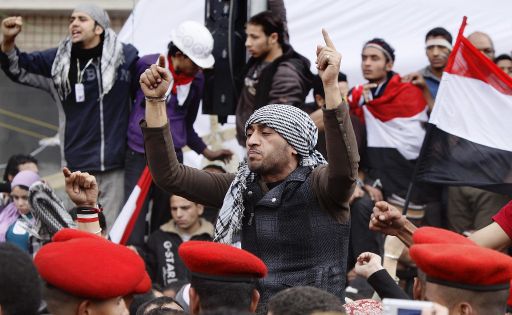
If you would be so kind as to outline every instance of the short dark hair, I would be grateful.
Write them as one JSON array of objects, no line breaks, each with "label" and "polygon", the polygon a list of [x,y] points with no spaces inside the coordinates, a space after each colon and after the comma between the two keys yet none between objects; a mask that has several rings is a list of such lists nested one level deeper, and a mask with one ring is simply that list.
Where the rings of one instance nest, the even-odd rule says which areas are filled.
[{"label": "short dark hair", "polygon": [[445,28],[441,27],[436,27],[427,32],[425,39],[426,42],[429,37],[442,37],[447,40],[451,45],[452,43],[452,37],[451,33],[446,30]]},{"label": "short dark hair", "polygon": [[[313,79],[313,95],[319,95],[325,98],[325,92],[323,87],[323,83],[319,75],[315,75]],[[347,82],[347,77],[344,73],[340,72],[338,74],[338,82]]]},{"label": "short dark hair", "polygon": [[136,315],[139,308],[144,304],[149,301],[151,301],[156,298],[156,296],[153,291],[154,290],[150,290],[149,292],[141,294],[137,294],[133,295],[133,299],[129,307],[129,311],[130,315]]},{"label": "short dark hair", "polygon": [[0,243],[0,304],[3,315],[34,315],[38,314],[38,310],[41,302],[41,288],[37,272],[30,256],[14,245],[9,243]]},{"label": "short dark hair", "polygon": [[437,284],[436,285],[436,289],[437,293],[443,296],[447,304],[445,306],[450,309],[462,301],[470,302],[471,305],[476,314],[503,314],[509,294],[509,289],[494,291],[475,291]]},{"label": "short dark hair", "polygon": [[222,307],[224,308],[220,308],[213,310],[211,310],[201,311],[201,315],[249,315],[253,314],[252,312],[235,309],[227,308]]},{"label": "short dark hair", "polygon": [[249,310],[252,300],[252,296],[253,292],[256,288],[256,282],[227,282],[205,279],[192,276],[191,281],[191,286],[197,293],[199,297],[199,302],[202,310],[212,310],[223,307],[228,308],[242,310]]},{"label": "short dark hair", "polygon": [[334,295],[326,291],[314,287],[306,286],[297,286],[279,292],[272,297],[270,299],[268,303],[268,311],[275,315],[308,315],[314,312],[330,312],[328,311],[337,312],[335,311],[346,312],[340,299]]},{"label": "short dark hair", "polygon": [[279,16],[275,14],[270,11],[263,11],[251,17],[247,23],[247,24],[258,25],[262,26],[263,31],[267,37],[273,33],[277,33],[278,37],[278,43],[283,46],[284,42],[284,24],[282,20]]},{"label": "short dark hair", "polygon": [[185,315],[189,314],[187,313],[182,310],[177,310],[169,308],[163,307],[165,308],[158,308],[152,309],[146,313],[144,314],[147,315]]},{"label": "short dark hair", "polygon": [[391,61],[389,58],[387,55],[388,54],[383,53],[384,57],[385,55],[386,62],[395,61],[395,59],[394,48],[383,39],[381,38],[374,38],[365,43],[364,47],[369,44],[374,44],[379,46],[387,52],[388,52],[391,57]]},{"label": "short dark hair", "polygon": [[498,56],[494,59],[494,63],[498,63],[500,61],[504,60],[508,60],[512,61],[512,57],[510,55],[506,54],[502,54]]},{"label": "short dark hair", "polygon": [[167,308],[162,306],[165,306],[163,305],[174,303],[180,306],[181,308],[181,305],[174,299],[170,297],[166,296],[161,296],[157,298],[155,298],[144,303],[137,309],[136,315],[145,315],[147,314],[146,310],[150,307],[161,308]]},{"label": "short dark hair", "polygon": [[81,300],[81,298],[64,291],[43,280],[42,289],[42,298],[46,301],[47,305],[47,309],[52,313],[56,310],[64,307],[72,305],[72,306],[77,305]]},{"label": "short dark hair", "polygon": [[14,177],[19,171],[19,166],[26,163],[33,163],[37,165],[38,163],[37,159],[30,155],[22,154],[16,154],[11,156],[8,160],[4,173],[3,179],[4,181],[8,181],[8,175],[10,175]]}]

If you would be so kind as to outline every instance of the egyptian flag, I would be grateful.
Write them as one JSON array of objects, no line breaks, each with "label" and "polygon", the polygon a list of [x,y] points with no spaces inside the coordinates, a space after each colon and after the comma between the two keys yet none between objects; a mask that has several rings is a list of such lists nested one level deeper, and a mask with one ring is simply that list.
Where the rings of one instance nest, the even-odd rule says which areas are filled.
[{"label": "egyptian flag", "polygon": [[112,242],[124,245],[127,243],[139,215],[152,182],[152,178],[148,167],[146,165],[137,183],[113,225],[109,235]]},{"label": "egyptian flag", "polygon": [[479,51],[462,35],[466,22],[465,16],[458,37],[445,69],[429,123],[429,131],[419,161],[416,181],[430,182],[451,185],[467,185],[511,195],[512,191],[512,79]]},{"label": "egyptian flag", "polygon": [[374,94],[379,95],[365,104],[362,96],[363,86],[358,86],[353,89],[349,97],[350,111],[366,124],[367,148],[363,155],[364,159],[363,164],[368,170],[369,176],[374,179],[381,179],[385,195],[396,194],[404,198],[413,175],[415,162],[418,157],[425,134],[425,125],[428,119],[426,102],[420,89],[412,84],[401,82],[401,78],[398,74],[394,74],[385,85],[376,89],[385,89]]}]

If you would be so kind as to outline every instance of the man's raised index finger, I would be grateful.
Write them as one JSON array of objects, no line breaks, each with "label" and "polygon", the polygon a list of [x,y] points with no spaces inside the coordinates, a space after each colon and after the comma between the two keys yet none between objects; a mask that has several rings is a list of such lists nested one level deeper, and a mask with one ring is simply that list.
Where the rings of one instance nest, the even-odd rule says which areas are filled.
[{"label": "man's raised index finger", "polygon": [[158,59],[157,64],[160,67],[165,68],[165,57],[164,55],[160,55]]},{"label": "man's raised index finger", "polygon": [[326,46],[331,48],[335,49],[335,47],[329,35],[325,29],[322,29],[322,32]]},{"label": "man's raised index finger", "polygon": [[69,177],[71,175],[71,171],[66,167],[63,168],[63,173],[65,177]]}]

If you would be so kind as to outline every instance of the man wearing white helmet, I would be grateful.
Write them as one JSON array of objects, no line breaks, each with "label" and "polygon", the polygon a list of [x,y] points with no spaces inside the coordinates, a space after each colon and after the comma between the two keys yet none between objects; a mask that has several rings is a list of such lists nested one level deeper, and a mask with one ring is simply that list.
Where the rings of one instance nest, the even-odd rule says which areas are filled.
[{"label": "man wearing white helmet", "polygon": [[[195,21],[185,21],[172,31],[166,61],[166,65],[172,74],[174,82],[165,100],[167,114],[171,122],[170,129],[173,136],[174,148],[179,160],[183,161],[182,147],[187,146],[199,154],[203,154],[208,160],[229,160],[233,153],[229,150],[210,150],[198,135],[193,127],[198,111],[204,88],[204,76],[200,69],[213,67],[215,57],[211,54],[213,47],[213,37],[205,26]],[[144,117],[145,100],[143,92],[139,89],[136,94],[134,105],[131,113],[127,135],[128,147],[125,162],[126,166],[125,179],[125,200],[129,196],[145,166],[144,147],[143,139],[139,123]],[[149,198],[153,198],[153,205],[152,222],[155,229],[169,219],[160,217],[168,213],[169,205],[169,196],[153,185]],[[129,243],[137,246],[143,244],[145,232],[145,219],[148,208],[146,204],[141,213],[130,238]],[[141,57],[137,64],[136,78],[139,78],[142,73],[158,60],[159,53]]]}]

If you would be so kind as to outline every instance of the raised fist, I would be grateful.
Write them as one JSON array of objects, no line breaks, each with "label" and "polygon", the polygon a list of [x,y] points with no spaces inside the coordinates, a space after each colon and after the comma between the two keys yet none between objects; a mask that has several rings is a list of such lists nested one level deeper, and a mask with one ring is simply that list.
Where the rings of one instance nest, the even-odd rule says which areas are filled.
[{"label": "raised fist", "polygon": [[21,32],[23,23],[22,18],[21,16],[14,16],[12,17],[8,17],[3,20],[2,23],[1,27],[3,36],[3,40],[6,41],[12,40]]}]

